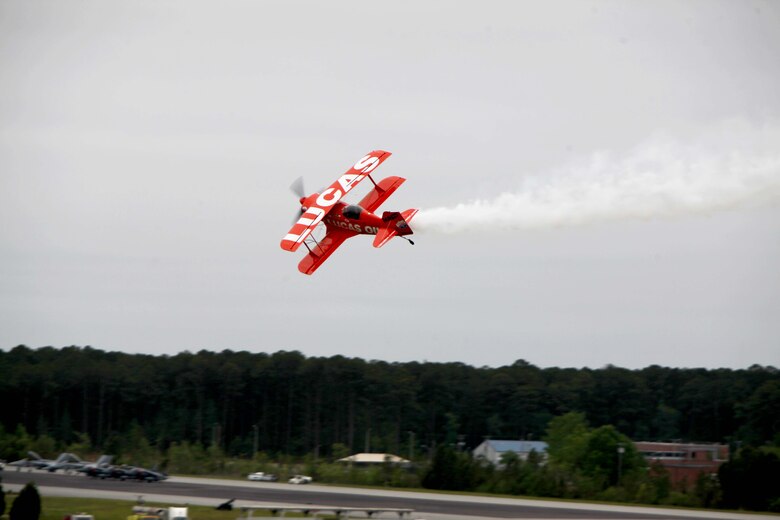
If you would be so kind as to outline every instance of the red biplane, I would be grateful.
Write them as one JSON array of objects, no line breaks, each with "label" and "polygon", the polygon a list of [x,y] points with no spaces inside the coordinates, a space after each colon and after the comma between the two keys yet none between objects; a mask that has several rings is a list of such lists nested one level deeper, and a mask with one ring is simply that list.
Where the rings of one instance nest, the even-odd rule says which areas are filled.
[{"label": "red biplane", "polygon": [[[325,190],[306,196],[301,183],[296,181],[291,188],[300,196],[301,216],[281,242],[281,248],[288,251],[296,251],[302,244],[308,249],[308,253],[299,264],[298,268],[302,273],[310,275],[347,239],[359,234],[374,235],[373,247],[381,247],[397,235],[414,244],[405,235],[413,234],[409,222],[419,210],[413,209],[397,212],[385,211],[380,218],[373,213],[406,179],[395,176],[388,177],[376,183],[370,174],[392,153],[376,149],[363,157],[351,168]],[[356,205],[346,204],[340,200],[366,177],[374,184],[373,189]],[[322,239],[316,240],[311,233],[323,221],[327,232]]]}]

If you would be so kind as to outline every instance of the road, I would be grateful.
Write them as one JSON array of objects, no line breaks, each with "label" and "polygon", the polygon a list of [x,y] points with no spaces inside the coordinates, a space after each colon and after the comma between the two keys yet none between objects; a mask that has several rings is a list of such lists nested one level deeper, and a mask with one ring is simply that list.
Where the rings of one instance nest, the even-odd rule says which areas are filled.
[{"label": "road", "polygon": [[141,495],[148,501],[210,505],[216,505],[228,499],[236,499],[235,505],[307,505],[385,508],[410,508],[415,510],[414,518],[431,520],[478,519],[533,519],[588,520],[593,519],[616,520],[688,520],[692,518],[756,520],[763,518],[778,520],[778,516],[651,508],[540,500],[518,499],[449,494],[351,488],[316,485],[295,486],[284,483],[251,482],[235,480],[173,477],[164,482],[150,483],[93,479],[77,474],[55,474],[42,471],[9,471],[7,467],[3,475],[3,484],[6,489],[18,490],[27,482],[34,481],[44,496],[86,496],[134,500]]}]

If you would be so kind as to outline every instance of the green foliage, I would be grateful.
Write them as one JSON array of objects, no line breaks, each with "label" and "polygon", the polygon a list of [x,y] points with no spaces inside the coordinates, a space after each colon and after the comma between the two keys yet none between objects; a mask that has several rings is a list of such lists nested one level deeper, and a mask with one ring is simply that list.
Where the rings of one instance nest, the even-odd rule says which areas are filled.
[{"label": "green foliage", "polygon": [[92,452],[92,448],[93,448],[91,440],[87,433],[75,432],[72,436],[76,438],[68,445],[67,444],[66,451],[84,456],[85,455]]},{"label": "green foliage", "polygon": [[387,486],[407,488],[420,487],[420,480],[418,476],[412,469],[397,465],[387,465],[389,464],[364,466],[342,463],[317,463],[314,467],[309,467],[304,471],[297,471],[291,467],[290,475],[297,473],[303,473],[313,476],[316,481],[340,484],[351,484],[371,486]]},{"label": "green foliage", "polygon": [[681,415],[679,411],[663,403],[658,404],[656,411],[650,426],[654,437],[660,440],[665,440],[680,438],[680,425]]},{"label": "green foliage", "polygon": [[172,443],[167,452],[167,471],[172,473],[193,474],[202,474],[206,472],[211,463],[208,459],[204,449],[200,444],[192,444],[185,441],[181,443]]},{"label": "green foliage", "polygon": [[605,489],[596,495],[597,499],[602,501],[621,502],[626,502],[630,501],[629,494],[625,487],[619,487],[613,486]]},{"label": "green foliage", "polygon": [[30,443],[30,449],[45,458],[49,458],[56,457],[60,452],[57,441],[52,437],[47,434],[40,434]]},{"label": "green foliage", "polygon": [[424,488],[433,489],[460,491],[474,488],[477,483],[475,477],[477,473],[476,469],[478,465],[474,462],[469,454],[455,451],[450,445],[442,445],[436,449],[431,465],[422,478],[422,484]]},{"label": "green foliage", "polygon": [[780,380],[771,380],[765,382],[757,388],[743,404],[738,405],[738,414],[747,420],[743,431],[746,437],[756,443],[766,440],[772,441],[776,446],[780,446]]},{"label": "green foliage", "polygon": [[223,474],[225,471],[225,455],[221,448],[217,445],[213,444],[206,448],[207,471],[213,474]]},{"label": "green foliage", "polygon": [[680,491],[671,491],[668,497],[660,502],[661,505],[683,507],[696,507],[700,505],[693,496]]},{"label": "green foliage", "polygon": [[657,504],[661,503],[668,498],[672,489],[671,481],[668,470],[659,463],[654,463],[649,469],[648,478],[647,482],[642,484],[640,489],[637,494],[637,501],[644,503]]},{"label": "green foliage", "polygon": [[722,503],[724,507],[736,509],[741,508],[763,511],[770,510],[780,510],[775,508],[780,500],[780,457],[771,449],[757,449],[748,447],[739,451],[736,457],[721,466],[719,470],[719,476],[722,495]]},{"label": "green foliage", "polygon": [[625,501],[636,496],[657,498],[653,483],[647,481],[646,462],[629,438],[616,430],[613,425],[605,425],[595,429],[589,428],[583,414],[574,412],[550,420],[545,439],[548,443],[548,460],[551,468],[560,470],[568,476],[562,481],[546,484],[546,490],[558,490],[559,496],[578,497],[599,497],[604,500],[618,500]]},{"label": "green foliage", "polygon": [[9,515],[9,520],[38,520],[41,513],[41,499],[37,489],[33,482],[26,484],[14,501],[10,510]]},{"label": "green foliage", "polygon": [[0,459],[11,460],[17,460],[27,456],[27,452],[31,449],[33,443],[31,438],[23,425],[19,424],[16,427],[14,432],[6,432],[1,423],[0,426]]},{"label": "green foliage", "polygon": [[0,484],[0,517],[2,517],[5,512],[6,506],[5,495],[6,495],[4,490],[2,486],[2,484]]},{"label": "green foliage", "polygon": [[644,469],[646,465],[643,457],[638,452],[630,439],[616,430],[612,425],[606,425],[593,430],[588,436],[586,450],[580,465],[582,473],[594,480],[597,484],[603,487],[621,485],[624,477],[630,478],[635,473]]},{"label": "green foliage", "polygon": [[571,412],[551,420],[547,428],[547,432],[544,439],[548,444],[547,455],[552,463],[571,469],[578,467],[586,452],[590,431],[584,414],[579,412]]},{"label": "green foliage", "polygon": [[341,443],[334,443],[331,448],[331,457],[334,461],[337,460],[348,457],[350,453],[348,448],[345,444]]},{"label": "green foliage", "polygon": [[696,482],[693,495],[695,496],[698,506],[709,508],[716,507],[722,503],[722,490],[717,475],[701,473]]},{"label": "green foliage", "polygon": [[124,441],[122,448],[123,459],[128,463],[132,465],[143,466],[153,466],[159,461],[159,453],[156,449],[152,447],[149,441],[146,437],[143,429],[138,422],[133,421],[130,426],[129,432],[123,437]]},{"label": "green foliage", "polygon": [[272,463],[264,452],[259,452],[251,459],[227,457],[219,447],[213,445],[206,448],[197,443],[193,444],[185,441],[181,443],[172,442],[165,454],[164,468],[166,472],[193,475],[221,475],[244,476],[252,472],[261,471],[272,473],[278,472],[278,466]]},{"label": "green foliage", "polygon": [[493,471],[485,471],[484,479],[489,483],[483,489],[496,493],[518,495],[530,495],[545,496],[545,476],[541,470],[542,466],[537,459],[533,451],[528,461],[524,461],[514,453],[508,452],[502,456],[500,469]]}]

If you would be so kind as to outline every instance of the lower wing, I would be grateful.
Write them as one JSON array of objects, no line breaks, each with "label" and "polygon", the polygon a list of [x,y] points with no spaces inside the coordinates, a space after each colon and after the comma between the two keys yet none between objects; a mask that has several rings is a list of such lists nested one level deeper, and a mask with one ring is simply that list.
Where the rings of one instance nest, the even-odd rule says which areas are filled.
[{"label": "lower wing", "polygon": [[399,187],[405,182],[405,179],[397,176],[391,176],[382,180],[357,204],[366,210],[373,212]]},{"label": "lower wing", "polygon": [[325,236],[318,243],[311,246],[310,251],[301,261],[298,266],[299,271],[305,274],[310,275],[315,272],[318,267],[347,239],[355,235],[356,233],[333,228],[329,228]]}]

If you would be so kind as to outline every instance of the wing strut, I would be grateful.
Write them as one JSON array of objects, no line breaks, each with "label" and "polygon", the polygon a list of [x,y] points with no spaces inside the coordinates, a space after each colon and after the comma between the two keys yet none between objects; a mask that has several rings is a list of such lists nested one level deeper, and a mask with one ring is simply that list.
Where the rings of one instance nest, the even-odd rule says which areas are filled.
[{"label": "wing strut", "polygon": [[369,179],[374,185],[377,190],[384,191],[384,189],[379,186],[374,180],[370,174],[366,175]]},{"label": "wing strut", "polygon": [[301,260],[298,267],[300,272],[310,275],[323,263],[327,260],[332,253],[348,238],[355,233],[339,229],[330,229],[318,244],[321,254],[316,254],[311,251]]},{"label": "wing strut", "polygon": [[[325,252],[324,251],[322,247],[319,242],[313,235],[314,234],[310,234],[307,238],[313,240],[317,245],[321,252]],[[303,243],[305,247],[306,247],[310,254],[317,256],[320,256],[314,253],[307,243],[305,239]]]}]

